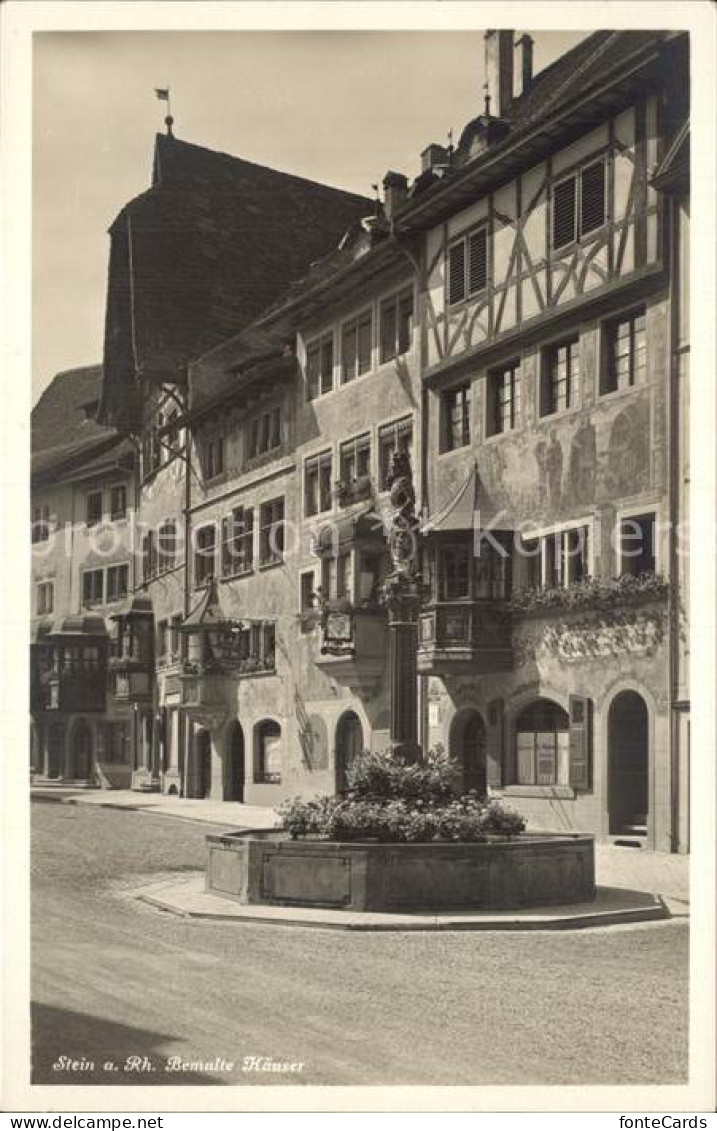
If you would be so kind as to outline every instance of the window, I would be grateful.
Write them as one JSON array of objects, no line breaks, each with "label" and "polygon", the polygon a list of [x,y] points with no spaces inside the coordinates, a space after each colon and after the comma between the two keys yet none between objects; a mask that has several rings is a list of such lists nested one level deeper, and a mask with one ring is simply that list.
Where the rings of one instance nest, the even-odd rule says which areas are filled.
[{"label": "window", "polygon": [[260,512],[260,565],[265,565],[282,561],[284,546],[284,498],[279,498],[261,505]]},{"label": "window", "polygon": [[443,436],[443,451],[451,451],[470,444],[471,384],[465,384],[446,391],[442,394]]},{"label": "window", "polygon": [[169,659],[173,660],[177,660],[181,658],[183,653],[183,647],[186,637],[180,630],[183,619],[181,615],[175,615],[169,620],[168,629]]},{"label": "window", "polygon": [[452,244],[448,250],[448,301],[450,305],[461,302],[465,299],[484,290],[488,280],[488,227],[483,226]]},{"label": "window", "polygon": [[107,567],[107,601],[110,602],[126,597],[128,590],[128,582],[129,568],[127,563],[119,565]]},{"label": "window", "polygon": [[208,525],[197,530],[195,556],[195,584],[200,585],[206,582],[214,576],[215,570],[215,549],[216,533],[214,525]]},{"label": "window", "polygon": [[440,566],[439,577],[440,581],[439,596],[441,600],[458,600],[470,597],[470,547],[466,545],[443,547],[440,553]]},{"label": "window", "polygon": [[518,718],[516,728],[517,762],[517,780],[518,784],[537,785],[569,784],[570,775],[570,750],[569,719],[567,713],[557,704],[546,699],[539,699],[523,711]]},{"label": "window", "polygon": [[156,538],[156,547],[157,569],[160,573],[173,569],[177,563],[177,525],[175,520],[169,520],[158,527]]},{"label": "window", "polygon": [[179,452],[180,440],[179,428],[177,423],[179,415],[176,409],[169,412],[167,416],[166,426],[166,430],[164,438],[165,454],[168,461]]},{"label": "window", "polygon": [[347,486],[356,480],[369,475],[370,469],[370,435],[367,433],[342,443],[340,447],[340,475],[342,484]]},{"label": "window", "polygon": [[399,292],[382,301],[380,305],[380,360],[382,364],[407,352],[411,346],[413,326],[413,288]]},{"label": "window", "polygon": [[560,249],[600,228],[605,222],[605,161],[601,159],[587,165],[580,171],[560,181],[553,186],[552,201],[552,249]]},{"label": "window", "polygon": [[372,314],[370,309],[355,318],[345,323],[342,328],[341,341],[341,365],[342,383],[347,383],[356,377],[370,370],[372,361]]},{"label": "window", "polygon": [[86,525],[89,526],[95,525],[101,522],[103,511],[103,504],[102,491],[92,491],[86,497]]},{"label": "window", "polygon": [[231,515],[223,520],[222,543],[222,573],[224,577],[250,572],[253,568],[254,512],[252,508],[238,507],[233,510]]},{"label": "window", "polygon": [[499,600],[509,597],[511,581],[511,557],[509,551],[510,543],[503,545],[497,533],[488,538],[484,537],[480,538],[474,552],[474,598],[480,600]]},{"label": "window", "polygon": [[71,673],[76,673],[84,671],[96,671],[100,668],[103,656],[102,650],[95,646],[76,646],[63,646],[61,664],[62,670]]},{"label": "window", "polygon": [[604,332],[604,364],[601,376],[601,385],[600,392],[603,394],[631,387],[645,380],[647,363],[645,316],[644,309],[606,324]]},{"label": "window", "polygon": [[50,514],[49,506],[38,506],[33,509],[33,518],[31,535],[32,543],[37,543],[49,540]]},{"label": "window", "polygon": [[155,576],[157,565],[155,539],[152,531],[148,531],[142,540],[142,570],[143,584],[147,584],[149,580]]},{"label": "window", "polygon": [[353,600],[353,586],[352,565],[353,559],[350,553],[339,554],[336,560],[336,598],[341,599]]},{"label": "window", "polygon": [[205,446],[205,479],[211,479],[221,475],[224,471],[224,440],[222,436],[216,436],[206,441]]},{"label": "window", "polygon": [[252,418],[249,423],[249,435],[248,448],[249,458],[253,459],[277,448],[281,445],[281,408],[276,406]]},{"label": "window", "polygon": [[654,573],[656,566],[655,539],[655,513],[641,514],[622,519],[620,523],[620,574],[638,575],[644,573]]},{"label": "window", "polygon": [[96,605],[102,604],[104,599],[104,573],[103,569],[84,571],[82,581],[82,603],[84,607],[90,607]]},{"label": "window", "polygon": [[302,613],[306,613],[312,611],[315,606],[315,579],[314,570],[301,573],[300,580],[300,608]]},{"label": "window", "polygon": [[379,428],[379,466],[380,490],[388,490],[393,453],[400,449],[406,451],[412,462],[413,430],[413,425],[411,416],[383,426]]},{"label": "window", "polygon": [[332,475],[332,453],[328,451],[306,460],[304,467],[304,508],[306,516],[312,516],[330,509],[332,505],[331,479]]},{"label": "window", "polygon": [[126,763],[129,758],[127,739],[127,729],[125,724],[121,722],[105,722],[103,726],[104,744],[104,760],[109,763],[118,764]]},{"label": "window", "polygon": [[543,352],[540,415],[544,416],[565,410],[575,404],[580,376],[580,345],[577,338],[548,348]]},{"label": "window", "polygon": [[36,599],[37,614],[40,615],[52,614],[54,607],[54,583],[50,581],[38,583],[37,588],[37,601]]},{"label": "window", "polygon": [[329,332],[307,345],[306,357],[307,396],[310,400],[328,392],[333,388],[333,333]]},{"label": "window", "polygon": [[271,720],[265,720],[257,725],[255,736],[255,770],[254,777],[255,783],[272,784],[281,784],[281,729],[278,723]]},{"label": "window", "polygon": [[156,631],[156,657],[161,663],[165,660],[167,653],[168,631],[168,624],[167,620],[162,620],[157,622]]},{"label": "window", "polygon": [[112,521],[123,519],[126,515],[126,486],[122,484],[111,487],[110,498],[110,516]]},{"label": "window", "polygon": [[521,399],[521,367],[519,362],[516,362],[488,374],[488,408],[487,435],[501,434],[515,428],[519,419]]},{"label": "window", "polygon": [[564,587],[584,580],[590,575],[590,548],[589,529],[587,525],[581,525],[522,540],[520,555],[520,588],[549,588]]}]

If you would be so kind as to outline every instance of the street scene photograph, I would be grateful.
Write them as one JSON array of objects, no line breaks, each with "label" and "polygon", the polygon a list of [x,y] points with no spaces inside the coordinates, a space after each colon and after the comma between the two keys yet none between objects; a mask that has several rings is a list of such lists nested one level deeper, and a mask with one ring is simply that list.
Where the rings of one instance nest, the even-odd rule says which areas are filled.
[{"label": "street scene photograph", "polygon": [[98,1112],[108,1087],[118,1110],[128,1089],[225,1088],[224,1111],[252,1102],[244,1089],[350,1087],[554,1088],[581,1089],[688,1089],[697,1079],[690,1029],[690,884],[697,731],[690,577],[690,244],[692,31],[673,27],[481,28],[473,16],[464,29],[321,27],[227,30],[37,30],[32,37],[32,390],[30,420],[29,681],[30,1087]]}]

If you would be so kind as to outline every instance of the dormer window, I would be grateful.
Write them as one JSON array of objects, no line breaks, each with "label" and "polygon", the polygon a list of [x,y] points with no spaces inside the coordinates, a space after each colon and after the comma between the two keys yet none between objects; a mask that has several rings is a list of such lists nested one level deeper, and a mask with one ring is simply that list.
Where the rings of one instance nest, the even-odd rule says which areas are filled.
[{"label": "dormer window", "polygon": [[486,289],[488,278],[488,227],[484,225],[453,243],[448,250],[448,303],[454,305]]}]

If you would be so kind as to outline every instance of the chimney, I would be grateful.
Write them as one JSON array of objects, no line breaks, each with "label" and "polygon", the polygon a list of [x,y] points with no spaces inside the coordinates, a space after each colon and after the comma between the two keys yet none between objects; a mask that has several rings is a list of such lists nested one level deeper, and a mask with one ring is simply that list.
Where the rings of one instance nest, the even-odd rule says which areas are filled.
[{"label": "chimney", "polygon": [[408,178],[402,174],[389,170],[383,178],[384,200],[384,206],[386,215],[390,221],[396,212],[400,209],[407,200],[408,188]]},{"label": "chimney", "polygon": [[498,117],[504,116],[513,96],[513,46],[514,34],[512,30],[496,29],[485,31],[485,61],[486,83],[490,99],[491,115]]},{"label": "chimney", "polygon": [[439,166],[449,164],[449,156],[448,151],[445,147],[435,143],[431,143],[421,154],[422,172],[425,172]]},{"label": "chimney", "polygon": [[531,36],[527,33],[523,33],[516,42],[516,46],[520,49],[521,69],[521,82],[520,95],[526,94],[532,84],[533,72],[533,48],[534,42]]}]

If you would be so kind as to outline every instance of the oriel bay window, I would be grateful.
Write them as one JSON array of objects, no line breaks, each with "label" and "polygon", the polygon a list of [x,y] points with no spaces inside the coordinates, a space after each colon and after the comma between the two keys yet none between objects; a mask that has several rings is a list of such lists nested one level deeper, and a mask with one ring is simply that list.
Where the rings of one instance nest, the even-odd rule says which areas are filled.
[{"label": "oriel bay window", "polygon": [[385,425],[379,428],[378,442],[379,446],[379,474],[380,490],[388,490],[393,453],[400,449],[408,452],[412,464],[413,425],[411,416]]},{"label": "oriel bay window", "polygon": [[332,505],[332,452],[327,451],[306,460],[304,467],[304,514],[309,517],[330,509]]},{"label": "oriel bay window", "polygon": [[579,339],[575,338],[565,342],[544,349],[542,360],[541,401],[540,410],[541,416],[550,415],[564,410],[574,405],[579,387],[580,371],[580,348]]},{"label": "oriel bay window", "polygon": [[197,529],[196,534],[196,545],[194,558],[195,564],[195,584],[200,586],[214,577],[215,569],[216,530],[213,524]]},{"label": "oriel bay window", "polygon": [[224,519],[222,525],[222,576],[224,577],[251,572],[253,568],[254,514],[253,508],[239,507],[234,509],[229,517]]},{"label": "oriel bay window", "polygon": [[380,305],[380,360],[382,364],[410,350],[413,326],[413,289],[409,288],[383,300]]},{"label": "oriel bay window", "polygon": [[260,563],[263,566],[283,561],[284,541],[284,523],[285,511],[283,498],[279,498],[261,505],[260,510],[259,549]]},{"label": "oriel bay window", "polygon": [[333,332],[329,331],[307,345],[306,352],[306,364],[307,398],[311,400],[330,391],[333,387],[333,371],[334,357]]},{"label": "oriel bay window", "polygon": [[461,541],[439,546],[437,555],[438,573],[437,577],[438,599],[444,601],[467,600],[500,600],[506,598],[510,591],[511,571],[510,532],[492,532],[490,536],[474,537],[472,533]]},{"label": "oriel bay window", "polygon": [[370,370],[372,357],[372,314],[370,309],[343,324],[341,332],[341,375],[342,383],[347,383],[356,377]]},{"label": "oriel bay window", "polygon": [[441,405],[442,415],[442,451],[451,451],[470,444],[471,389],[470,383],[465,383],[443,392]]}]

